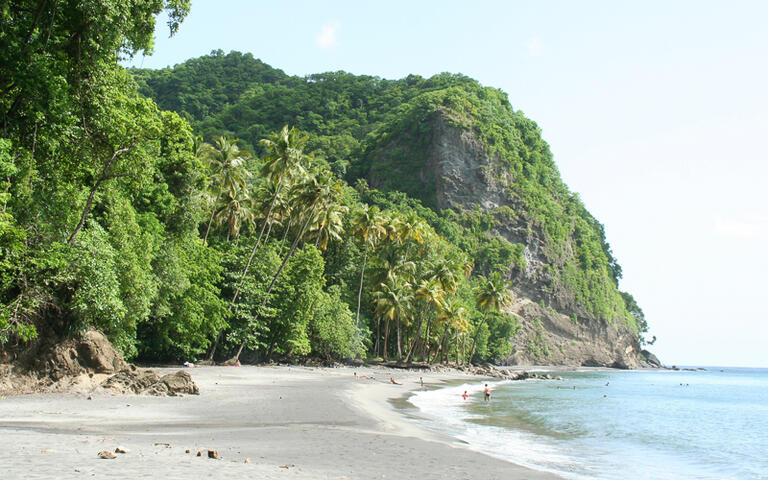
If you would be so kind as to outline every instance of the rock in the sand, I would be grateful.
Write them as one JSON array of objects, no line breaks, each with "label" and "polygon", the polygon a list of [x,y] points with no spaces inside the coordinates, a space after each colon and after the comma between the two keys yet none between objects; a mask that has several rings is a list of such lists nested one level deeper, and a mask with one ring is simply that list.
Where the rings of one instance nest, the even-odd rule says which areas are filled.
[{"label": "rock in the sand", "polygon": [[102,388],[122,393],[131,393],[164,396],[174,396],[184,394],[199,394],[199,389],[188,372],[180,371],[160,377],[152,370],[139,369],[133,366],[114,375],[102,384]]},{"label": "rock in the sand", "polygon": [[199,389],[192,379],[191,375],[184,371],[179,371],[175,373],[163,376],[160,380],[167,386],[169,394],[171,396],[184,393],[199,395]]},{"label": "rock in the sand", "polygon": [[203,452],[202,451],[198,451],[196,455],[198,457],[202,457]]},{"label": "rock in the sand", "polygon": [[130,452],[131,451],[123,447],[117,446],[114,452],[117,453],[122,454],[126,454]]},{"label": "rock in the sand", "polygon": [[102,459],[113,459],[117,458],[117,456],[114,452],[107,450],[103,450],[98,453],[98,457]]},{"label": "rock in the sand", "polygon": [[218,459],[220,458],[217,450],[208,450],[207,453],[209,459]]},{"label": "rock in the sand", "polygon": [[127,363],[122,358],[119,353],[108,340],[104,334],[98,331],[92,330],[85,333],[77,346],[77,353],[79,357],[80,364],[98,373],[110,373],[121,370],[127,367]]}]

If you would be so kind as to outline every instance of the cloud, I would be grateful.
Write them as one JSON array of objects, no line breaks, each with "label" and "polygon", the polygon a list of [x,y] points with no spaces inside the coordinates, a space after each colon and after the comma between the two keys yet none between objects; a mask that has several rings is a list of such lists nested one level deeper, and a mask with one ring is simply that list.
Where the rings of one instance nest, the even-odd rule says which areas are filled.
[{"label": "cloud", "polygon": [[714,230],[717,235],[727,238],[745,240],[768,240],[768,216],[759,214],[748,214],[738,218],[731,218],[717,215],[714,220]]},{"label": "cloud", "polygon": [[326,49],[334,47],[338,45],[338,42],[336,34],[339,27],[338,21],[333,23],[324,25],[315,40],[316,45],[320,48]]},{"label": "cloud", "polygon": [[537,37],[531,37],[525,42],[525,46],[530,56],[537,56],[541,53],[542,45],[541,40]]}]

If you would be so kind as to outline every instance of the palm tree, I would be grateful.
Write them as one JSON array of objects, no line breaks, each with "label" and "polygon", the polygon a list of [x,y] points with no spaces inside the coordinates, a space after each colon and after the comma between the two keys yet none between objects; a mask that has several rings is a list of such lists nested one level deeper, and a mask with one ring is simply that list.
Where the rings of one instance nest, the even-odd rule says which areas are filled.
[{"label": "palm tree", "polygon": [[211,195],[214,199],[211,213],[204,237],[204,244],[206,244],[221,195],[228,194],[232,198],[238,198],[238,190],[246,190],[246,181],[250,174],[244,167],[246,162],[251,156],[250,152],[240,150],[236,143],[236,139],[231,140],[226,137],[222,136],[217,138],[215,147],[205,143],[200,143],[198,138],[195,143],[196,154],[201,158],[207,161],[212,172],[210,185]]},{"label": "palm tree", "polygon": [[512,296],[509,290],[509,283],[501,277],[500,272],[494,272],[488,277],[480,276],[481,283],[476,292],[475,299],[477,308],[484,311],[484,314],[481,322],[476,329],[469,357],[470,361],[474,354],[477,341],[480,331],[486,320],[490,311],[499,311],[503,308],[507,307],[512,301]]},{"label": "palm tree", "polygon": [[[263,235],[268,224],[271,226],[271,220],[272,212],[278,200],[282,187],[290,180],[304,173],[306,164],[311,160],[304,155],[302,149],[308,138],[307,136],[302,136],[299,131],[294,128],[289,129],[287,125],[279,132],[272,133],[267,139],[263,139],[261,143],[269,153],[265,158],[261,170],[264,177],[270,182],[276,185],[257,240],[254,244],[230,303],[230,309],[235,304]],[[217,335],[208,357],[209,362],[213,358],[222,330]]]},{"label": "palm tree", "polygon": [[407,260],[402,251],[396,247],[398,245],[389,244],[382,250],[379,261],[380,265],[377,269],[377,278],[379,283],[385,282],[386,280],[397,277],[402,277],[407,280],[411,280],[412,275],[416,268],[416,264],[412,261]]},{"label": "palm tree", "polygon": [[363,244],[363,260],[362,264],[358,297],[356,320],[356,326],[359,326],[361,300],[368,249],[375,247],[382,236],[386,234],[386,229],[384,228],[385,218],[380,212],[379,208],[375,206],[371,207],[364,203],[361,208],[356,211],[352,223],[352,232]]},{"label": "palm tree", "polygon": [[312,160],[303,153],[302,149],[309,136],[303,136],[296,128],[289,128],[286,124],[280,132],[272,133],[268,138],[261,140],[261,144],[270,152],[264,159],[264,163],[261,170],[264,177],[276,186],[257,240],[252,249],[245,267],[241,275],[241,279],[235,291],[231,304],[235,302],[250,267],[256,251],[260,245],[267,225],[271,223],[272,212],[278,200],[281,190],[287,182],[305,173],[305,166]]},{"label": "palm tree", "polygon": [[271,183],[275,185],[274,194],[271,201],[255,247],[260,244],[267,224],[271,222],[271,214],[281,190],[288,181],[301,175],[305,172],[305,167],[310,161],[309,157],[304,154],[302,149],[309,137],[301,134],[298,130],[293,127],[289,129],[286,124],[280,132],[276,132],[260,142],[269,153],[264,159],[264,163],[262,167],[262,175]]},{"label": "palm tree", "polygon": [[421,301],[424,305],[419,316],[416,332],[415,336],[405,360],[406,363],[409,362],[420,339],[422,323],[425,316],[430,314],[433,306],[442,307],[442,303],[446,292],[438,282],[433,279],[428,280],[423,280],[415,292],[414,299]]},{"label": "palm tree", "polygon": [[328,206],[317,214],[314,221],[309,230],[315,237],[315,246],[322,250],[326,250],[330,240],[342,241],[341,235],[344,231],[343,226],[343,218],[349,211],[349,207],[335,203]]},{"label": "palm tree", "polygon": [[[335,179],[330,171],[322,170],[311,176],[303,183],[293,187],[296,191],[293,197],[297,205],[295,208],[299,211],[303,211],[304,219],[302,226],[291,247],[272,279],[264,295],[261,306],[257,311],[262,311],[268,300],[271,292],[284,268],[295,251],[310,223],[315,217],[317,209],[331,208],[332,205],[337,203],[342,192],[341,184]],[[237,361],[245,345],[245,341],[243,341],[234,357],[228,362],[233,363]]]},{"label": "palm tree", "polygon": [[[400,331],[399,327],[400,321],[407,316],[411,305],[412,297],[409,283],[403,281],[395,277],[390,277],[384,282],[378,285],[378,289],[374,292],[375,306],[375,314],[379,322],[377,329],[380,333],[380,321],[383,317],[385,321],[385,330],[383,340],[383,357],[386,362],[387,357],[389,330],[389,326],[392,321],[398,322],[398,332]],[[403,357],[398,338],[398,358]],[[377,347],[379,344],[379,340],[377,335]]]},{"label": "palm tree", "polygon": [[455,294],[459,284],[458,277],[456,273],[457,268],[455,264],[446,259],[440,259],[439,263],[432,269],[432,278],[435,279],[446,292],[451,294]]},{"label": "palm tree", "polygon": [[307,181],[295,187],[295,194],[296,210],[304,212],[304,222],[289,251],[275,275],[266,293],[268,296],[280,274],[297,247],[311,221],[315,219],[316,211],[333,208],[338,205],[339,197],[342,192],[341,184],[333,178],[333,174],[328,170],[321,170],[314,175],[310,176]]},{"label": "palm tree", "polygon": [[453,329],[457,330],[457,335],[461,332],[466,331],[468,327],[467,316],[467,310],[457,302],[446,300],[443,304],[437,319],[443,326],[443,334],[432,361],[434,361],[438,358],[441,351],[445,352],[447,348],[445,344],[448,332]]},{"label": "palm tree", "polygon": [[255,221],[255,216],[252,206],[252,199],[243,191],[238,191],[235,197],[230,196],[231,192],[227,193],[227,200],[216,210],[215,219],[218,225],[227,224],[227,243],[233,237],[238,237],[242,223],[251,224]]}]

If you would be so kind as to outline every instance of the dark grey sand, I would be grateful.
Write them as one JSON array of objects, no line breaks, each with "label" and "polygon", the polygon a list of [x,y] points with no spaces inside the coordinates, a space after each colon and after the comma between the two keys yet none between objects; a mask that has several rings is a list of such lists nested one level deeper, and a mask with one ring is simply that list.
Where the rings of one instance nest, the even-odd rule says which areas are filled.
[{"label": "dark grey sand", "polygon": [[[60,479],[79,478],[174,479],[220,478],[225,479],[483,479],[557,479],[553,474],[535,471],[458,446],[449,439],[435,437],[404,420],[387,402],[417,388],[420,374],[427,383],[459,377],[451,374],[393,372],[373,369],[317,369],[301,367],[244,367],[204,367],[190,370],[201,391],[201,396],[167,397],[94,395],[91,401],[85,395],[65,394],[27,395],[0,398],[0,479]],[[100,450],[113,450],[120,445],[130,451],[110,461],[97,458]],[[207,459],[207,449],[218,450],[220,460]],[[353,371],[377,378],[355,380]],[[387,384],[391,374],[404,385]],[[195,456],[200,449],[204,457]]]}]

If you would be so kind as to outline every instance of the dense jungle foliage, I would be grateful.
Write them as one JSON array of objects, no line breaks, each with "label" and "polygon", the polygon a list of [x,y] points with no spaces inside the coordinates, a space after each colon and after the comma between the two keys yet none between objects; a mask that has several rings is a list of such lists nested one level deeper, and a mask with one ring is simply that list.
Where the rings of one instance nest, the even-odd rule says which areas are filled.
[{"label": "dense jungle foliage", "polygon": [[[126,356],[150,360],[222,358],[245,356],[253,360],[373,358],[434,361],[500,360],[509,354],[518,319],[502,312],[512,299],[507,285],[511,273],[524,267],[523,244],[512,244],[489,233],[507,212],[433,211],[430,198],[403,183],[368,188],[369,158],[394,138],[412,137],[421,117],[439,106],[449,108],[509,164],[504,167],[525,187],[517,194],[532,223],[548,234],[554,259],[564,243],[575,237],[578,253],[569,265],[552,264],[555,279],[570,289],[595,319],[635,321],[639,317],[626,312],[631,296],[622,297],[615,286],[621,273],[612,257],[600,226],[565,188],[535,125],[510,107],[504,95],[463,76],[443,74],[429,79],[413,76],[394,81],[337,72],[300,78],[288,76],[246,54],[216,52],[168,70],[124,70],[118,60],[151,49],[156,14],[166,9],[172,34],[189,11],[188,0],[81,1],[41,2],[18,0],[0,6],[0,214],[0,344],[5,349],[40,336],[62,336],[93,327],[103,330]],[[391,160],[404,164],[420,161],[416,156]]]}]

